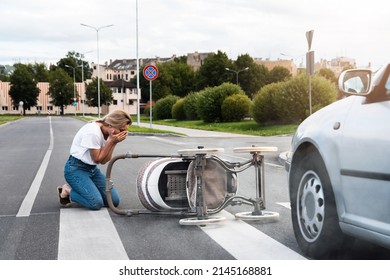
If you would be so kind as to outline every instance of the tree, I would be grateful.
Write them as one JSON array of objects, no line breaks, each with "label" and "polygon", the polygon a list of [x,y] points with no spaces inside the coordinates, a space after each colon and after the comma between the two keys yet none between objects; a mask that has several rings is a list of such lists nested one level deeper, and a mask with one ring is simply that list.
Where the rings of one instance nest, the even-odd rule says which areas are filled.
[{"label": "tree", "polygon": [[197,89],[200,90],[207,87],[211,87],[218,86],[227,81],[231,81],[231,73],[227,72],[225,68],[232,68],[233,64],[225,53],[218,51],[217,54],[213,54],[207,57],[204,61],[197,74],[196,81],[197,79]]},{"label": "tree", "polygon": [[318,73],[318,75],[323,77],[334,83],[336,86],[337,84],[337,79],[334,72],[330,69],[326,68],[321,68]]},{"label": "tree", "polygon": [[65,65],[69,65],[75,69],[75,81],[78,82],[82,82],[82,71],[84,71],[84,80],[89,79],[91,78],[92,74],[92,70],[90,67],[88,62],[83,60],[83,55],[74,51],[71,52],[68,52],[68,53],[65,58],[60,59],[57,63],[57,66],[53,66],[52,65],[51,70],[56,70],[54,69],[58,67],[64,69],[65,72],[67,72],[69,76],[73,78],[73,69],[65,66]]},{"label": "tree", "polygon": [[[325,68],[321,68],[318,73],[318,75],[323,77],[335,84],[337,87],[338,83],[338,79],[335,74],[331,69]],[[343,98],[344,95],[339,91],[338,94],[337,99],[339,99]]]},{"label": "tree", "polygon": [[49,72],[45,64],[43,63],[37,63],[33,64],[28,64],[27,67],[32,74],[33,74],[35,81],[40,82],[48,82],[49,78]]},{"label": "tree", "polygon": [[[91,83],[86,87],[86,98],[88,105],[94,107],[98,107],[98,85],[97,78],[93,78]],[[100,79],[100,103],[101,105],[106,104],[110,104],[108,103],[112,102],[113,98],[112,90],[104,83],[102,79]]]},{"label": "tree", "polygon": [[[248,67],[248,70],[240,72],[238,77],[240,86],[244,91],[248,97],[252,98],[254,94],[260,90],[263,86],[267,84],[269,73],[268,69],[262,65],[259,65],[254,62],[253,58],[248,55],[249,54],[245,54],[237,57],[237,59],[234,64],[234,70],[239,71]],[[233,79],[236,79],[235,75]]]},{"label": "tree", "polygon": [[271,70],[269,71],[269,75],[268,84],[273,83],[275,83],[285,81],[292,77],[292,75],[288,69],[282,66],[276,66]]},{"label": "tree", "polygon": [[7,67],[2,65],[0,65],[0,81],[7,82],[11,81],[10,80],[10,73],[7,73]]},{"label": "tree", "polygon": [[185,96],[190,92],[194,90],[195,78],[195,73],[192,67],[186,63],[180,62],[175,62],[173,63],[167,63],[166,65],[168,73],[171,77],[171,81],[170,88],[173,95],[181,97]]},{"label": "tree", "polygon": [[23,102],[23,115],[25,114],[25,110],[33,106],[36,106],[38,98],[40,91],[35,80],[33,75],[26,65],[22,64],[14,64],[15,70],[10,78],[11,86],[9,93],[12,99],[13,106],[19,106],[19,102]]},{"label": "tree", "polygon": [[49,89],[48,94],[51,98],[54,106],[60,106],[60,114],[63,115],[64,113],[64,107],[73,103],[74,99],[74,89],[73,78],[70,78],[68,74],[61,68],[57,68],[49,73],[49,81],[50,85]]}]

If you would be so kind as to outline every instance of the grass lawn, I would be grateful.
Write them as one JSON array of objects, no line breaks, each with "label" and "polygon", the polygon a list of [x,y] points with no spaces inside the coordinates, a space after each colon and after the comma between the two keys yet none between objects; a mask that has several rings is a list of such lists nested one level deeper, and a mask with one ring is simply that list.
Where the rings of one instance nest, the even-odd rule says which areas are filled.
[{"label": "grass lawn", "polygon": [[8,122],[17,120],[21,118],[23,118],[23,116],[17,115],[0,115],[0,125],[4,124]]},{"label": "grass lawn", "polygon": [[217,123],[205,123],[200,120],[187,121],[165,120],[159,120],[157,121],[153,121],[154,124],[168,125],[189,128],[206,130],[215,131],[226,132],[240,134],[245,134],[259,136],[269,136],[282,135],[293,134],[296,129],[298,125],[296,124],[288,124],[266,125],[261,125],[257,123],[253,120],[244,120],[239,122]]}]

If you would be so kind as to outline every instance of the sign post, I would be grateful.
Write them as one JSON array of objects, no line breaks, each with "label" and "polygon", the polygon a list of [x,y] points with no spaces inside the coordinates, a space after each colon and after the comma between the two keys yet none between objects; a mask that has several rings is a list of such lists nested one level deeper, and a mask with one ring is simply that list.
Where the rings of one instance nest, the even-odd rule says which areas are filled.
[{"label": "sign post", "polygon": [[152,65],[148,65],[144,67],[143,72],[144,78],[150,82],[150,122],[150,128],[152,128],[152,88],[152,81],[156,79],[158,76],[158,70],[156,66]]},{"label": "sign post", "polygon": [[308,51],[306,54],[306,70],[309,77],[309,113],[311,116],[312,112],[312,92],[311,77],[314,73],[314,51],[311,50],[311,46],[313,37],[314,30],[311,30],[306,32],[306,36],[308,45]]}]

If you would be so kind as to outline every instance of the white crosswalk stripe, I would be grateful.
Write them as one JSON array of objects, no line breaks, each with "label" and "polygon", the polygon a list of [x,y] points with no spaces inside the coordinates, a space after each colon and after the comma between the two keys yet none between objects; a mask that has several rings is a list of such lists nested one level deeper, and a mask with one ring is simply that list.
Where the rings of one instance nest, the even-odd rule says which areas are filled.
[{"label": "white crosswalk stripe", "polygon": [[97,211],[93,211],[82,208],[70,208],[68,209],[61,209],[58,256],[58,260],[126,260],[128,257],[118,234],[106,208]]}]

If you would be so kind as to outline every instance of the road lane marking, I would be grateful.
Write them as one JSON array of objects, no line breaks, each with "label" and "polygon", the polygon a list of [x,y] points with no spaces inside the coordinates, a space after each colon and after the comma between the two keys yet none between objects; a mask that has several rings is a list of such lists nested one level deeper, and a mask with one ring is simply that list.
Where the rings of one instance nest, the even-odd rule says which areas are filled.
[{"label": "road lane marking", "polygon": [[120,238],[118,233],[106,208],[96,211],[89,210],[84,208],[71,208],[67,209],[61,209],[60,214],[60,225],[58,251],[58,260],[127,260],[129,259]]},{"label": "road lane marking", "polygon": [[166,143],[180,146],[184,145],[184,143],[182,142],[177,141],[163,138],[161,137],[151,136],[146,138],[151,139],[157,141]]},{"label": "road lane marking", "polygon": [[24,217],[29,216],[37,195],[43,179],[50,159],[54,144],[54,139],[52,125],[51,117],[49,115],[50,135],[50,141],[48,149],[45,154],[44,158],[32,183],[20,207],[16,217]]},{"label": "road lane marking", "polygon": [[225,221],[218,224],[208,225],[200,228],[216,242],[238,260],[304,260],[305,258],[299,254],[273,239],[267,235],[245,222],[237,219],[230,213],[224,210],[217,215],[226,217]]}]

